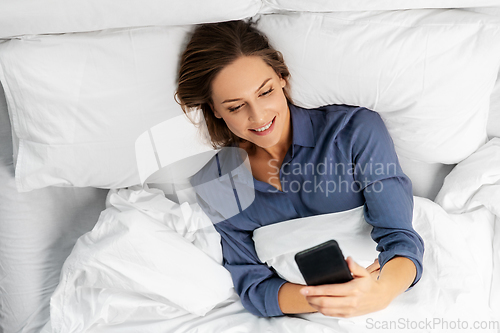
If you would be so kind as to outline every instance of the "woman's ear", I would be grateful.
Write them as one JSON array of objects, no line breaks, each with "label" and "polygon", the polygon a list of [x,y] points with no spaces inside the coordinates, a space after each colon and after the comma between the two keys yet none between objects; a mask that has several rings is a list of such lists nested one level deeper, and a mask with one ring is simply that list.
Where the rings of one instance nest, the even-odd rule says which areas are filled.
[{"label": "woman's ear", "polygon": [[286,81],[286,80],[281,77],[280,78],[281,87],[284,88],[285,87],[287,82]]}]

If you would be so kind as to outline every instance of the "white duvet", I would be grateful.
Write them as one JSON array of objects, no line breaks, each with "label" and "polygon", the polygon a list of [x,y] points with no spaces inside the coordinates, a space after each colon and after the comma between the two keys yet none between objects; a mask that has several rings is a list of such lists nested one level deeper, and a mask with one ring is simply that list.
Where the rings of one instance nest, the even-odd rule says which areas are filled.
[{"label": "white duvet", "polygon": [[[218,332],[338,332],[389,331],[440,331],[445,328],[467,328],[473,331],[474,325],[481,325],[481,332],[497,332],[500,324],[500,149],[500,138],[492,140],[456,167],[446,179],[444,185],[435,202],[414,196],[415,207],[413,225],[425,241],[424,270],[421,280],[415,287],[399,296],[384,310],[367,315],[345,319],[324,316],[318,313],[270,318],[258,318],[245,310],[234,291],[229,273],[221,265],[221,252],[218,235],[197,204],[187,202],[179,205],[165,198],[161,191],[149,189],[130,189],[111,192],[108,198],[108,207],[102,214],[94,229],[80,238],[62,270],[60,283],[51,300],[51,320],[42,332]],[[282,251],[265,240],[271,233],[254,236],[259,255],[284,275],[295,273],[283,271],[287,261]],[[357,228],[358,241],[364,242],[362,234],[370,229]],[[360,255],[360,260],[373,255],[369,248]],[[332,232],[331,237],[342,239],[343,235]],[[305,248],[308,241],[295,242]]]}]

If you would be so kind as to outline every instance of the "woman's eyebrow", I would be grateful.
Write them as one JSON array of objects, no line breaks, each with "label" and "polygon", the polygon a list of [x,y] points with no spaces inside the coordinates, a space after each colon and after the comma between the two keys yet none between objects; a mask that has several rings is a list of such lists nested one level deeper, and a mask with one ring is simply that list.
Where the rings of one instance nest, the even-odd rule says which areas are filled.
[{"label": "woman's eyebrow", "polygon": [[[236,101],[241,100],[241,98],[238,98],[234,99],[229,99],[225,100],[220,104],[229,103],[227,102],[232,102]],[[256,94],[270,79],[271,81],[271,78],[267,78],[256,91]]]}]

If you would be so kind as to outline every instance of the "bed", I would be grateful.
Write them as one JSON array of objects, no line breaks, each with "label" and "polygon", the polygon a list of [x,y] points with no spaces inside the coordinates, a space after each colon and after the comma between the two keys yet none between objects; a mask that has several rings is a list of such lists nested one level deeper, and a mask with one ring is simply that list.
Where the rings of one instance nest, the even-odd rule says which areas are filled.
[{"label": "bed", "polygon": [[[418,332],[465,329],[500,333],[500,37],[500,4],[498,0],[339,1],[258,0],[176,1],[129,1],[126,6],[114,1],[7,1],[1,4],[0,41],[0,234],[0,333],[29,332],[352,332],[405,330]],[[317,313],[268,318],[255,317],[242,306],[223,263],[219,236],[199,206],[189,180],[215,153],[203,135],[204,129],[187,121],[174,97],[179,57],[195,24],[236,19],[253,20],[283,54],[291,72],[292,98],[297,105],[308,108],[331,104],[361,105],[379,113],[392,136],[402,168],[412,181],[414,198],[413,225],[425,241],[424,270],[421,281],[380,312],[352,318],[325,317]],[[322,237],[335,238],[348,252],[350,244],[367,244],[367,229],[326,230],[322,235],[296,229],[293,219],[274,229],[253,233],[259,257],[284,277],[301,280],[289,259],[299,249],[285,247],[294,242],[305,248]],[[320,224],[342,216],[317,216],[305,222]],[[354,258],[369,260],[369,254],[357,253]]]}]

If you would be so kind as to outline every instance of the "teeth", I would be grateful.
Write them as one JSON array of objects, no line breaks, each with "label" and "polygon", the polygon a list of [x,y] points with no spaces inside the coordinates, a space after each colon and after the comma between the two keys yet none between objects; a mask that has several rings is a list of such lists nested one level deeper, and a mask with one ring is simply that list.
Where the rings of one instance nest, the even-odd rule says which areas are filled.
[{"label": "teeth", "polygon": [[267,130],[272,124],[273,122],[272,120],[268,125],[259,129],[255,129],[255,131],[260,132]]}]

